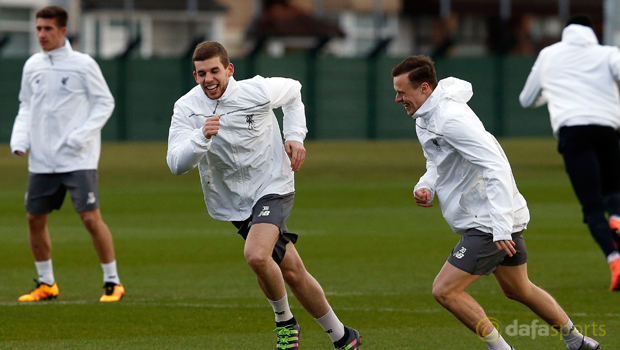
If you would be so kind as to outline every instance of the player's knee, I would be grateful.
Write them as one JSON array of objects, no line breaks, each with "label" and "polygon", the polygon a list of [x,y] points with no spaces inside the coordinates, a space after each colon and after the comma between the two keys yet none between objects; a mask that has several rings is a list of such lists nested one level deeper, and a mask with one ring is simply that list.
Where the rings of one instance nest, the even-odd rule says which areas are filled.
[{"label": "player's knee", "polygon": [[249,250],[245,250],[247,251],[244,251],[245,258],[250,267],[254,270],[260,270],[267,266],[268,263],[271,258],[272,260],[271,256],[265,256],[255,251]]},{"label": "player's knee", "polygon": [[434,299],[442,305],[446,303],[450,296],[450,290],[444,285],[440,283],[434,283],[432,289],[432,294]]},{"label": "player's knee", "polygon": [[45,226],[46,222],[45,217],[39,215],[27,213],[27,218],[28,224],[31,229],[31,231],[36,231],[41,229]]},{"label": "player's knee", "polygon": [[524,301],[527,297],[528,293],[528,288],[526,287],[516,287],[512,288],[507,288],[503,289],[504,295],[509,299],[514,300],[520,302]]},{"label": "player's knee", "polygon": [[82,221],[87,230],[92,234],[94,234],[99,224],[99,219],[94,216],[90,215],[86,215],[82,217]]}]

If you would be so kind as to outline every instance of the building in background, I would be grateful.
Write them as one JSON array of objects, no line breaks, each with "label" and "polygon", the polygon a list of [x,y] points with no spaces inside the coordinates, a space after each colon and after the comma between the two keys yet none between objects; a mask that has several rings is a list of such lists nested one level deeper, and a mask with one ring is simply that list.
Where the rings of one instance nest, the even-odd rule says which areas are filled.
[{"label": "building in background", "polygon": [[36,37],[36,21],[35,14],[41,8],[50,5],[59,5],[69,10],[71,14],[68,25],[68,38],[75,38],[79,32],[80,4],[80,0],[0,0],[0,56],[5,57],[26,57],[40,50],[40,46]]},{"label": "building in background", "polygon": [[[588,0],[359,0],[0,0],[0,57],[25,57],[39,50],[35,28],[35,12],[42,7],[54,4],[67,8],[71,16],[67,34],[75,48],[100,58],[113,58],[126,52],[129,47],[135,48],[134,54],[139,57],[181,57],[190,52],[196,42],[202,40],[221,41],[235,58],[258,52],[274,56],[311,49],[325,42],[320,53],[342,57],[364,57],[384,44],[384,52],[391,56],[403,56],[422,53],[436,57],[447,56],[479,57],[491,54],[505,54],[534,55],[542,48],[559,40],[565,19],[571,14],[584,13],[593,19],[595,32],[602,40],[604,4],[618,3],[618,0],[592,1]],[[619,17],[608,13],[607,18]]]},{"label": "building in background", "polygon": [[135,46],[140,57],[171,57],[181,56],[192,51],[197,42],[207,40],[222,41],[225,30],[225,19],[226,7],[215,0],[192,0],[182,1],[160,0],[82,0],[82,37],[81,41],[84,51],[96,57],[109,58],[115,57],[126,52],[130,46]]}]

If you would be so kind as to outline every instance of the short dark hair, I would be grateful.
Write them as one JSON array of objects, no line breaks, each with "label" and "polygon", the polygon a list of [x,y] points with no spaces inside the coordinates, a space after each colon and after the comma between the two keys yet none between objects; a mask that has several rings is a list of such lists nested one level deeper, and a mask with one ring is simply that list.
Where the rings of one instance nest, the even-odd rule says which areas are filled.
[{"label": "short dark hair", "polygon": [[217,42],[211,41],[206,41],[197,45],[194,51],[192,59],[192,63],[195,69],[194,62],[199,61],[203,61],[218,56],[225,69],[230,63],[229,57],[227,51],[224,46]]},{"label": "short dark hair", "polygon": [[575,15],[567,20],[566,25],[567,26],[571,25],[572,24],[577,24],[589,27],[590,27],[591,29],[592,25],[590,18],[586,15]]},{"label": "short dark hair", "polygon": [[67,27],[68,15],[67,11],[63,8],[59,6],[48,6],[41,9],[36,13],[36,18],[54,19],[59,28]]},{"label": "short dark hair", "polygon": [[408,73],[408,78],[411,84],[416,88],[424,82],[428,83],[433,90],[436,88],[437,84],[436,69],[435,71],[434,63],[429,56],[423,55],[419,55],[415,56],[410,56],[396,66],[391,72],[392,78],[403,74]]}]

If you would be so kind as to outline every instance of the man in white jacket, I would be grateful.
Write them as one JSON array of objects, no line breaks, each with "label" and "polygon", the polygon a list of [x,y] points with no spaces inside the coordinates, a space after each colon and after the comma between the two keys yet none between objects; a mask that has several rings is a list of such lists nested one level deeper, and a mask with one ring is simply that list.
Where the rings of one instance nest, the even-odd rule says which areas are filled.
[{"label": "man in white jacket", "polygon": [[[173,174],[182,174],[198,166],[207,209],[213,218],[232,222],[245,241],[244,254],[275,314],[277,341],[276,349],[298,349],[300,328],[289,307],[285,283],[289,286],[300,303],[319,323],[329,335],[337,349],[356,350],[361,345],[358,331],[342,324],[329,305],[320,284],[306,271],[294,245],[298,235],[288,231],[286,224],[292,209],[294,196],[294,171],[300,170],[305,158],[304,140],[306,133],[304,106],[301,100],[301,85],[293,79],[256,77],[238,82],[233,77],[234,68],[224,47],[216,42],[203,42],[196,47],[193,58],[195,80],[199,84],[175,103],[169,134],[167,162]],[[283,131],[286,141],[283,145],[279,124],[272,110],[281,107],[283,111]]]},{"label": "man in white jacket", "polygon": [[392,70],[396,102],[401,103],[416,122],[416,132],[427,160],[426,171],[414,189],[414,197],[418,206],[433,207],[432,200],[437,197],[444,217],[454,232],[463,236],[433,282],[433,297],[485,342],[491,350],[512,350],[491,322],[479,304],[465,292],[465,288],[482,276],[493,273],[506,296],[524,304],[562,334],[569,350],[599,349],[599,343],[580,334],[562,309],[549,294],[532,283],[527,276],[527,252],[522,233],[530,219],[526,201],[517,189],[508,160],[497,140],[490,134],[467,104],[473,94],[471,83],[451,77],[437,82],[434,65],[429,57],[421,55],[407,58]]},{"label": "man in white jacket", "polygon": [[36,29],[42,51],[31,56],[24,65],[19,96],[20,103],[18,115],[15,120],[10,143],[11,151],[20,158],[29,150],[29,177],[26,199],[29,239],[39,277],[36,288],[30,293],[22,296],[18,300],[28,302],[54,298],[58,295],[58,287],[55,281],[51,257],[51,244],[47,223],[49,213],[61,207],[67,190],[71,193],[73,205],[90,234],[104,273],[104,294],[99,300],[103,302],[119,301],[124,293],[117,271],[112,237],[108,228],[101,218],[97,179],[97,169],[101,147],[100,132],[114,110],[114,101],[98,65],[90,56],[73,51],[69,42],[65,37],[68,14],[62,7],[48,6],[37,12]]},{"label": "man in white jacket", "polygon": [[620,50],[616,47],[600,46],[587,16],[577,16],[570,19],[563,31],[561,41],[542,50],[533,67],[519,98],[522,107],[537,107],[547,103],[554,135],[559,141],[558,150],[562,155],[574,190],[581,204],[585,223],[605,255],[611,271],[611,291],[620,291],[620,255],[618,251],[620,222],[620,147],[618,131],[620,124],[620,98],[617,84],[620,80]]}]

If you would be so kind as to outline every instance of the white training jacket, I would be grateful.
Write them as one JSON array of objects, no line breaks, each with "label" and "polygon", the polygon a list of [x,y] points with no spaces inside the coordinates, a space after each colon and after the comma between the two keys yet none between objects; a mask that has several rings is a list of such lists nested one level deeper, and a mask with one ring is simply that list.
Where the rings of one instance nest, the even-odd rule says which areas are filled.
[{"label": "white training jacket", "polygon": [[19,96],[20,103],[18,115],[15,120],[10,142],[11,152],[21,151],[25,153],[30,148],[29,161],[29,173],[60,173],[84,170],[97,169],[101,148],[101,130],[113,112],[114,100],[98,65],[89,55],[73,51],[69,41],[65,39],[64,46],[48,52],[42,51],[31,56],[24,65]]},{"label": "white training jacket", "polygon": [[451,77],[441,80],[429,97],[412,117],[416,120],[416,131],[427,161],[426,165],[427,171],[420,179],[414,190],[425,188],[430,190],[433,197],[437,197],[444,217],[454,232],[462,235],[466,230],[474,228],[493,235],[493,240],[511,240],[511,234],[525,229],[529,220],[529,212],[525,199],[519,192],[516,186],[508,159],[495,137],[485,130],[483,124],[467,104],[473,94],[471,83]]},{"label": "white training jacket", "polygon": [[620,100],[617,82],[620,81],[620,50],[616,47],[599,45],[594,31],[589,27],[576,24],[572,24],[563,29],[561,41],[543,49],[538,56],[519,98],[522,107],[537,107],[547,103],[554,135],[558,137],[560,128],[564,126],[587,125],[599,125],[620,128]]},{"label": "white training jacket", "polygon": [[[279,125],[272,109],[283,107],[283,130],[285,140],[303,142],[307,133],[304,108],[301,98],[301,84],[297,81],[285,78],[267,78],[256,76],[250,79],[237,81],[231,76],[223,96],[216,100],[209,99],[199,84],[175,103],[169,132],[167,162],[173,174],[182,174],[198,166],[206,204],[210,215],[216,219],[226,221],[241,221],[249,218],[253,207],[260,198],[268,194],[286,194],[294,192],[294,176],[289,159],[285,151]],[[207,117],[221,115],[219,133],[207,139],[201,131]]]}]

